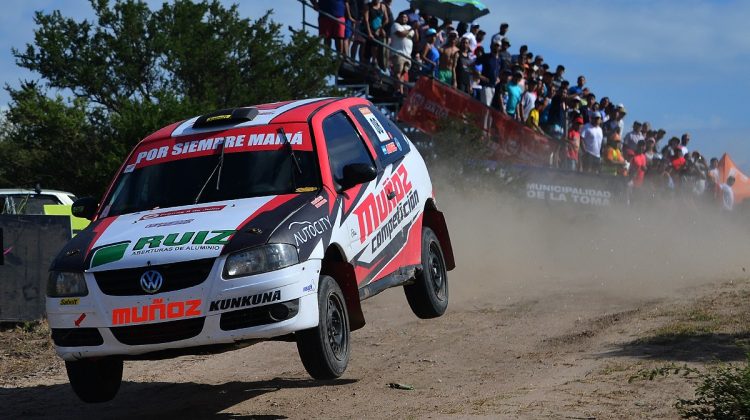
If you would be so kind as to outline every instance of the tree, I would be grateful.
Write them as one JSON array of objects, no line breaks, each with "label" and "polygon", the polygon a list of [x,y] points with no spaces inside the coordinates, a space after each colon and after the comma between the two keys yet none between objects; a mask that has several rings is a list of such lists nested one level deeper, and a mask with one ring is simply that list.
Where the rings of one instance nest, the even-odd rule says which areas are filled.
[{"label": "tree", "polygon": [[96,17],[94,22],[65,17],[58,11],[35,14],[35,41],[21,49],[13,49],[17,64],[39,74],[42,82],[25,82],[18,90],[8,87],[12,100],[0,134],[0,186],[28,186],[38,182],[45,188],[60,188],[81,195],[99,195],[127,153],[137,141],[164,125],[218,109],[331,94],[326,78],[335,72],[337,62],[332,53],[322,48],[318,39],[304,32],[294,32],[286,43],[281,33],[281,26],[271,20],[270,11],[255,21],[240,17],[236,5],[225,7],[216,0],[198,2],[179,0],[153,11],[143,1],[117,0],[113,5],[107,0],[90,0]]}]

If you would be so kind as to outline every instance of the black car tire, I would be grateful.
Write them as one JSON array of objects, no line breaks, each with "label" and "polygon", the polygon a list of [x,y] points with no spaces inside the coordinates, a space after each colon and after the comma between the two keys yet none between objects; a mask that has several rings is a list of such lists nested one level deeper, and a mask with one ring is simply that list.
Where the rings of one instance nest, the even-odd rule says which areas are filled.
[{"label": "black car tire", "polygon": [[438,239],[434,232],[428,227],[424,227],[422,233],[422,268],[418,270],[413,284],[404,285],[404,291],[409,305],[416,316],[423,319],[435,318],[444,314],[448,305],[448,280],[444,256]]},{"label": "black car tire", "polygon": [[295,333],[299,355],[306,370],[313,378],[321,380],[334,379],[339,377],[343,374],[347,367],[350,355],[350,324],[344,296],[336,281],[331,276],[321,275],[319,281],[318,295],[319,315],[319,326]]},{"label": "black car tire", "polygon": [[71,385],[76,395],[83,401],[89,403],[98,403],[112,400],[118,392],[122,381],[123,365],[122,359],[108,357],[99,359],[87,359],[76,361],[65,361],[67,374]]}]

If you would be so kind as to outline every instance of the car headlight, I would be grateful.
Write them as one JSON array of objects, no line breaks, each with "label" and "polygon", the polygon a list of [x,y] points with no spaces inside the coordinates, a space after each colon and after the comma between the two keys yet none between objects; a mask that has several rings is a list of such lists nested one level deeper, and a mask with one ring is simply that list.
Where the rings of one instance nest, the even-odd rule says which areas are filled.
[{"label": "car headlight", "polygon": [[52,271],[49,276],[47,288],[47,295],[50,297],[67,297],[86,296],[88,292],[83,273],[79,272],[64,272]]},{"label": "car headlight", "polygon": [[249,249],[230,254],[227,258],[224,268],[224,278],[232,278],[262,273],[276,270],[296,264],[300,261],[297,250],[293,245],[285,244],[270,244],[263,246]]}]

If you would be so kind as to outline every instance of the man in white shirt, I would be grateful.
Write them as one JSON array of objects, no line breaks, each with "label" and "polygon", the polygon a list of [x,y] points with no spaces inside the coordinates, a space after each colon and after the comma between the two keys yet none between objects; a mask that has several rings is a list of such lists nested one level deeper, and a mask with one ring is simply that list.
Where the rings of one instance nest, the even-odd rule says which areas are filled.
[{"label": "man in white shirt", "polygon": [[507,34],[509,27],[508,23],[502,23],[500,26],[499,33],[494,34],[491,40],[491,43],[496,43],[500,44],[503,38],[505,38]]},{"label": "man in white shirt", "polygon": [[532,109],[534,109],[537,99],[537,94],[536,90],[538,86],[538,82],[534,78],[527,81],[528,88],[522,97],[521,104],[523,122],[526,122]]},{"label": "man in white shirt", "polygon": [[623,140],[623,148],[626,150],[630,150],[635,151],[637,147],[638,142],[645,139],[641,131],[641,123],[638,121],[634,121],[633,126],[633,130],[627,134]]},{"label": "man in white shirt", "polygon": [[408,24],[408,13],[401,12],[391,28],[391,39],[390,46],[394,51],[401,54],[391,54],[391,62],[393,65],[393,76],[402,81],[403,75],[407,72],[411,66],[411,61],[406,57],[411,57],[413,46],[413,40],[415,33],[413,27]]},{"label": "man in white shirt", "polygon": [[599,173],[601,166],[601,149],[603,138],[603,133],[601,127],[601,116],[597,114],[593,114],[590,122],[583,127],[581,134],[581,140],[583,152],[582,161],[582,168],[584,172],[595,173]]},{"label": "man in white shirt", "polygon": [[473,52],[477,47],[478,43],[477,42],[476,35],[479,30],[480,26],[481,25],[475,24],[470,26],[470,30],[465,33],[462,37],[463,38],[467,38],[469,41],[469,47],[471,52],[474,53]]}]

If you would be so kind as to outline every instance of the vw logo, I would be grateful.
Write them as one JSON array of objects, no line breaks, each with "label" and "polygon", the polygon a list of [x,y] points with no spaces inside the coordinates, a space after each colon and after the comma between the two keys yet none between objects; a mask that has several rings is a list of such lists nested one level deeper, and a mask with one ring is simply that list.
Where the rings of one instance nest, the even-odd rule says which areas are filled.
[{"label": "vw logo", "polygon": [[163,277],[158,271],[150,270],[143,273],[140,278],[140,283],[142,288],[146,293],[153,294],[159,291],[161,287],[163,282]]}]

